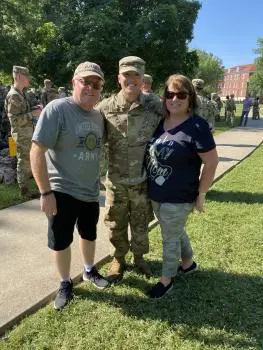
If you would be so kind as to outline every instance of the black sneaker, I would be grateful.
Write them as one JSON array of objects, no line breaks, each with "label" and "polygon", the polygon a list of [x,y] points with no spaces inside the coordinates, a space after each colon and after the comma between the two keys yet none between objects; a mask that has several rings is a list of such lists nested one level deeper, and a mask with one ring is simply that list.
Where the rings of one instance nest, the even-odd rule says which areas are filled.
[{"label": "black sneaker", "polygon": [[66,305],[72,298],[73,293],[72,292],[73,288],[73,284],[71,280],[69,281],[63,281],[60,283],[60,287],[54,301],[54,308],[57,310],[59,310],[66,306]]},{"label": "black sneaker", "polygon": [[87,272],[84,268],[83,276],[83,280],[86,281],[91,281],[94,285],[95,286],[100,289],[103,289],[108,286],[109,282],[101,275],[100,275],[95,266],[94,266],[90,272]]},{"label": "black sneaker", "polygon": [[185,275],[190,274],[198,270],[198,266],[194,260],[192,264],[189,268],[185,269],[183,269],[182,266],[179,266],[178,269],[178,274]]},{"label": "black sneaker", "polygon": [[166,287],[160,282],[159,282],[155,285],[152,288],[147,294],[150,299],[159,299],[163,297],[171,290],[172,290],[173,286],[173,281],[171,281]]}]

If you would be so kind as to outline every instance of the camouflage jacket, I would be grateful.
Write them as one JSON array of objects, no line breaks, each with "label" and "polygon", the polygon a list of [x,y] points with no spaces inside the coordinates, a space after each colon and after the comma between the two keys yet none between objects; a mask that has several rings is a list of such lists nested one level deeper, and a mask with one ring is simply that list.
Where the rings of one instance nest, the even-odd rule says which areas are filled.
[{"label": "camouflage jacket", "polygon": [[12,133],[17,132],[17,128],[23,128],[26,126],[33,126],[32,121],[32,115],[30,111],[30,107],[27,98],[26,100],[26,96],[13,86],[12,86],[6,97],[5,102],[5,111],[11,125]]},{"label": "camouflage jacket", "polygon": [[215,116],[218,114],[217,109],[213,103],[207,98],[201,95],[197,95],[197,99],[198,107],[196,111],[197,115],[198,115],[208,121],[209,124],[214,123]]},{"label": "camouflage jacket", "polygon": [[100,110],[105,117],[106,133],[106,141],[108,145],[108,157],[109,161],[108,176],[112,181],[116,181],[125,184],[137,184],[143,182],[146,178],[146,174],[144,168],[144,158],[145,148],[148,141],[152,136],[159,122],[163,116],[163,109],[159,98],[152,94],[147,95],[141,94],[138,100],[132,103],[126,101],[121,91],[119,93],[101,101],[96,108]]},{"label": "camouflage jacket", "polygon": [[44,108],[50,101],[51,101],[58,98],[58,93],[54,90],[56,89],[49,88],[51,89],[46,89],[44,88],[41,95],[41,102]]},{"label": "camouflage jacket", "polygon": [[226,100],[225,105],[225,110],[228,111],[232,112],[236,111],[236,107],[235,102],[233,99],[228,99],[230,100]]}]

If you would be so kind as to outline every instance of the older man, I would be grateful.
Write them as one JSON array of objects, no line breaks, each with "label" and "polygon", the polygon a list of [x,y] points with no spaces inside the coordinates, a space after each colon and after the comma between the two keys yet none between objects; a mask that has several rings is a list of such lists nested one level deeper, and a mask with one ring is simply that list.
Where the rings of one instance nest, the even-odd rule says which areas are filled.
[{"label": "older man", "polygon": [[28,186],[30,177],[32,176],[30,166],[29,154],[33,132],[33,116],[38,117],[40,113],[40,109],[36,109],[32,112],[25,94],[26,87],[28,88],[30,81],[30,77],[28,68],[19,66],[13,66],[13,75],[14,83],[7,95],[5,101],[5,112],[9,119],[11,126],[11,135],[16,143],[17,155],[17,179],[20,190],[22,196],[26,197],[30,195]]},{"label": "older man", "polygon": [[48,217],[48,247],[53,250],[55,262],[61,281],[59,290],[54,303],[56,309],[62,309],[72,297],[72,282],[70,278],[70,263],[71,255],[70,246],[73,240],[73,231],[76,223],[80,238],[80,251],[84,265],[83,280],[90,280],[97,288],[105,288],[108,283],[97,271],[94,265],[94,259],[96,235],[96,227],[99,215],[99,162],[101,145],[104,132],[104,123],[102,115],[92,108],[99,100],[104,81],[103,73],[97,64],[90,62],[84,62],[76,68],[72,82],[73,86],[73,96],[52,101],[47,105],[41,114],[34,133],[32,146],[30,155],[32,170],[41,195],[40,201],[41,209]]},{"label": "older man", "polygon": [[[140,271],[148,277],[151,273],[150,269],[143,256],[149,251],[148,232],[148,227],[150,215],[150,205],[147,195],[146,175],[143,167],[145,146],[152,135],[162,115],[162,107],[159,99],[152,94],[146,95],[141,92],[145,66],[144,60],[135,56],[129,56],[119,60],[119,69],[118,80],[121,87],[121,91],[102,101],[97,107],[105,116],[109,154],[109,165],[106,183],[106,210],[105,223],[109,231],[110,240],[114,248],[114,259],[108,273],[108,279],[113,282],[122,279],[125,266],[125,256],[129,249],[133,252],[135,264]],[[128,238],[128,224],[130,224],[131,232],[131,242]]]}]

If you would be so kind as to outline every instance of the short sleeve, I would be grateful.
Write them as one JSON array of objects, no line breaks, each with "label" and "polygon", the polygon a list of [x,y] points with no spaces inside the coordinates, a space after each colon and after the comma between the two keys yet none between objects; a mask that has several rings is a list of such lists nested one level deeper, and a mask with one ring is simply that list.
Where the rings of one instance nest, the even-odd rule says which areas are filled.
[{"label": "short sleeve", "polygon": [[195,121],[194,126],[194,132],[193,141],[194,147],[197,153],[204,153],[209,151],[215,148],[216,146],[213,136],[209,128],[207,121],[201,118],[197,118],[199,119]]},{"label": "short sleeve", "polygon": [[63,118],[59,109],[55,104],[51,102],[43,109],[39,118],[33,135],[32,140],[43,144],[46,148],[53,149],[56,144],[59,134],[62,129],[63,125]]}]

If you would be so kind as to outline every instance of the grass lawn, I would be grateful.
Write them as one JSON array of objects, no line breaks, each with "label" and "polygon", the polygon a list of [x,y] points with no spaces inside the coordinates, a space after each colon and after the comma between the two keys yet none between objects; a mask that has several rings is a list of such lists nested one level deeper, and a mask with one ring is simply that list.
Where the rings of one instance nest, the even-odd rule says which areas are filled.
[{"label": "grass lawn", "polygon": [[[0,350],[34,349],[39,350],[97,349],[122,350],[175,350],[263,349],[263,267],[262,260],[263,194],[262,190],[263,176],[263,145],[252,155],[214,185],[207,197],[206,213],[201,215],[194,213],[189,220],[187,227],[196,255],[196,260],[200,266],[200,271],[190,276],[178,278],[170,295],[158,301],[149,301],[144,294],[158,279],[161,268],[161,243],[159,227],[150,232],[150,253],[147,257],[155,275],[149,280],[136,274],[130,266],[122,282],[103,291],[99,291],[87,283],[78,284],[75,288],[76,298],[62,311],[57,313],[50,304],[24,320],[0,341]],[[108,264],[102,267],[102,273],[106,273]]]}]

